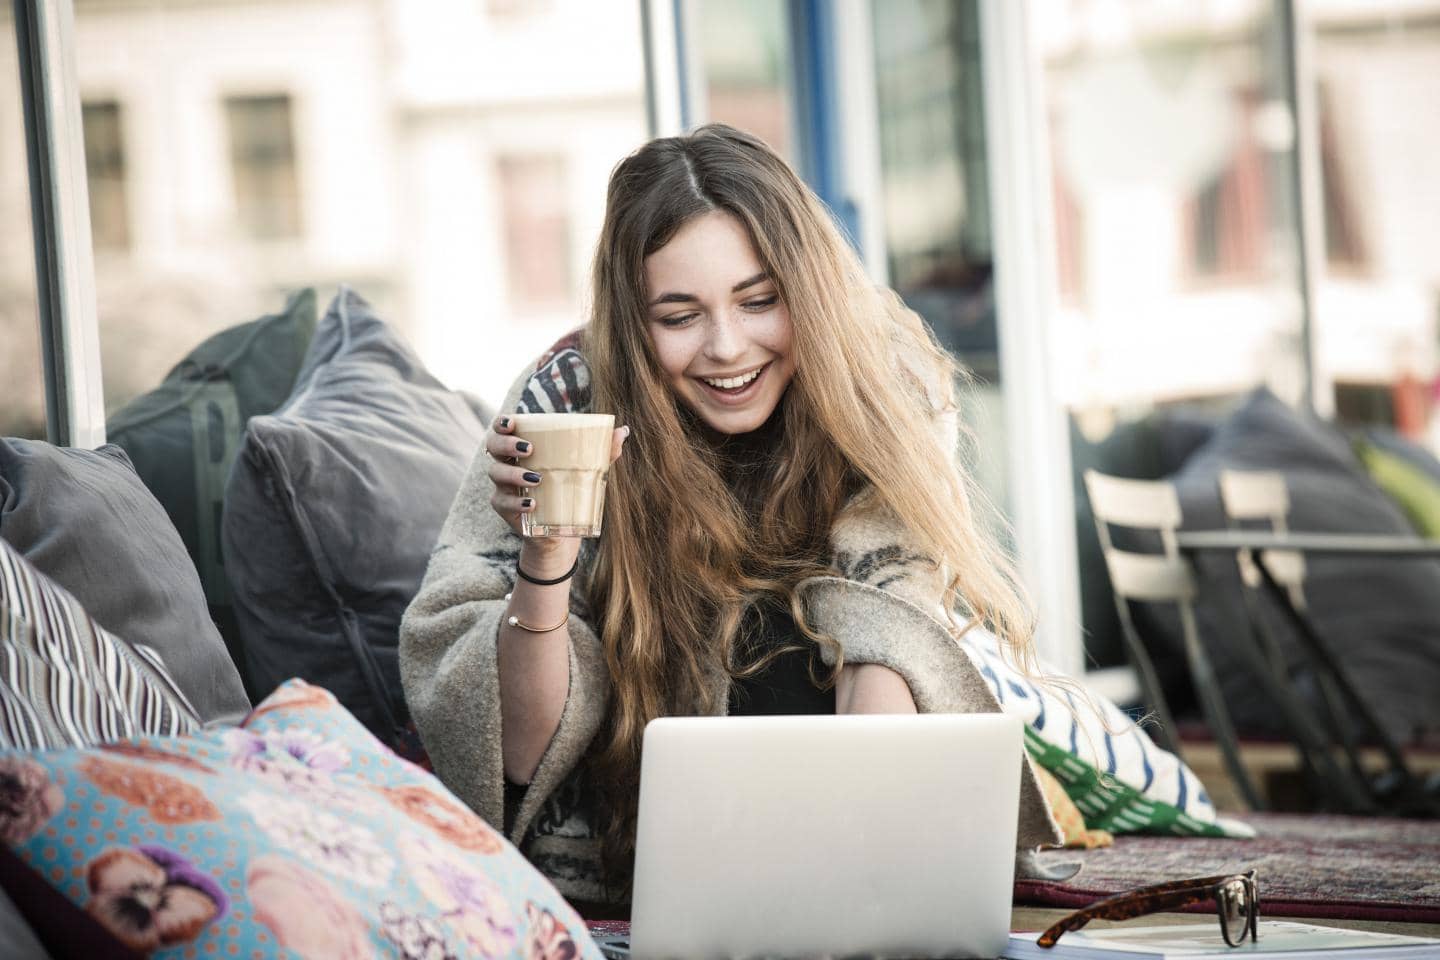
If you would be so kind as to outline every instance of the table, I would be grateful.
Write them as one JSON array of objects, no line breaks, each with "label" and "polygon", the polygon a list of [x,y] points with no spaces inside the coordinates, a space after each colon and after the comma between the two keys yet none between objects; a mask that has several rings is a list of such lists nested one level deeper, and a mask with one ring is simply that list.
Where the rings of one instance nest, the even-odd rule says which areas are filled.
[{"label": "table", "polygon": [[1183,553],[1285,550],[1310,555],[1340,555],[1385,557],[1440,558],[1440,541],[1404,535],[1291,532],[1282,533],[1266,530],[1229,529],[1221,530],[1181,530],[1175,532],[1176,547]]},{"label": "table", "polygon": [[[1440,559],[1440,541],[1407,535],[1319,533],[1230,528],[1221,530],[1176,530],[1175,547],[1193,562],[1198,554],[1219,552],[1235,554],[1249,553],[1261,575],[1263,586],[1298,633],[1312,659],[1321,669],[1321,691],[1336,729],[1345,728],[1344,702],[1378,741],[1389,762],[1390,772],[1402,794],[1431,809],[1440,800],[1428,794],[1408,767],[1399,745],[1388,735],[1342,669],[1340,658],[1266,566],[1265,554],[1273,550],[1312,556],[1412,559]],[[1342,744],[1355,777],[1348,782],[1327,757],[1313,753],[1325,745],[1300,742],[1301,750],[1317,757],[1327,779],[1343,781],[1336,786],[1363,810],[1366,803],[1357,787],[1367,784],[1354,742],[1346,738]],[[1269,662],[1282,688],[1291,680],[1284,672],[1283,660],[1273,639],[1267,635]],[[1252,606],[1248,610],[1253,626],[1264,634],[1264,627]],[[1247,593],[1246,604],[1254,604]]]}]

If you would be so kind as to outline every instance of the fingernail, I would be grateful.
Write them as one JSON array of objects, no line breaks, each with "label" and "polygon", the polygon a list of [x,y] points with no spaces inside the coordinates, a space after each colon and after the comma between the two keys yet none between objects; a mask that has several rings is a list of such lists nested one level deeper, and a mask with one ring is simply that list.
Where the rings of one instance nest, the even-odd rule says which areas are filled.
[{"label": "fingernail", "polygon": [[521,503],[522,509],[529,509],[533,507],[534,503],[533,498],[527,498],[522,498]]},{"label": "fingernail", "polygon": [[519,441],[516,445],[517,452],[522,453],[526,453],[530,452],[531,446],[530,442],[526,441]]},{"label": "fingernail", "polygon": [[632,430],[628,424],[623,427],[623,433],[624,435],[622,439],[628,439],[631,434]]},{"label": "fingernail", "polygon": [[541,481],[541,477],[538,473],[530,472],[525,472],[523,475],[523,479],[528,483],[533,484],[537,484]]},{"label": "fingernail", "polygon": [[510,424],[510,417],[502,417],[499,421],[499,426],[502,428],[509,428]]}]

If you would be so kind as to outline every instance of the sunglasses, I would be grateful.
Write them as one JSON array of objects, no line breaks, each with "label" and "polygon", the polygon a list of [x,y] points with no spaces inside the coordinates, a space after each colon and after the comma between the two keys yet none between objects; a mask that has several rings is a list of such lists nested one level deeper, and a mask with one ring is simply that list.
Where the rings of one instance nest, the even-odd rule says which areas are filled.
[{"label": "sunglasses", "polygon": [[1068,915],[1044,931],[1036,941],[1039,947],[1051,948],[1064,933],[1084,926],[1092,919],[1123,920],[1203,902],[1214,899],[1223,937],[1229,947],[1238,947],[1247,940],[1258,941],[1258,890],[1256,871],[1252,869],[1245,873],[1193,879],[1142,887],[1106,898]]}]

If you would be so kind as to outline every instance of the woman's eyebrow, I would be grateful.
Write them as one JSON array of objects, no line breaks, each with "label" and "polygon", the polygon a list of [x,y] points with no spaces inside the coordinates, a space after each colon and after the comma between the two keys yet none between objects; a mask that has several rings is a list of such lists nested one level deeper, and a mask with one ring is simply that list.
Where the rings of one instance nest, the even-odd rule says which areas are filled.
[{"label": "woman's eyebrow", "polygon": [[698,302],[698,297],[693,294],[673,292],[667,292],[651,302],[649,306],[655,306],[668,303],[675,303]]},{"label": "woman's eyebrow", "polygon": [[745,289],[760,283],[768,279],[768,272],[762,271],[753,276],[736,284],[732,289],[732,293],[737,293]]},{"label": "woman's eyebrow", "polygon": [[[650,302],[649,306],[656,306],[669,303],[681,303],[698,302],[699,298],[696,294],[676,292],[667,292]],[[762,271],[753,276],[739,282],[732,287],[732,293],[736,293],[758,284],[768,279],[768,272]]]}]

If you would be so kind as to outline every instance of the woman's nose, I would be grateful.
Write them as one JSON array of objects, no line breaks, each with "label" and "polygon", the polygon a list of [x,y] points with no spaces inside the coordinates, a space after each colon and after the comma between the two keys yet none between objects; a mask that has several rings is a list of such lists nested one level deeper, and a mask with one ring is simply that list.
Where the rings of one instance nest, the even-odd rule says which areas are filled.
[{"label": "woman's nose", "polygon": [[726,363],[740,359],[745,351],[745,339],[743,318],[726,313],[718,316],[711,324],[706,346],[707,356],[716,363]]}]

